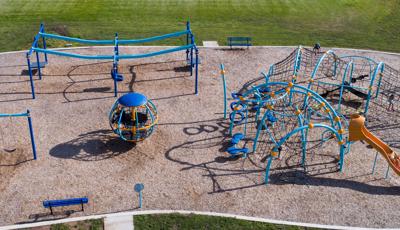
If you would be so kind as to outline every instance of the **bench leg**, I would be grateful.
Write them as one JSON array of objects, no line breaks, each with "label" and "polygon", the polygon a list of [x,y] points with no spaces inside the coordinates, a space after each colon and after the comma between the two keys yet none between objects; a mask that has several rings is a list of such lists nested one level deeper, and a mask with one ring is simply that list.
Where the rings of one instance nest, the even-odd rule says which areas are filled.
[{"label": "bench leg", "polygon": [[51,206],[49,206],[51,213],[51,215],[55,215],[53,213],[53,210]]},{"label": "bench leg", "polygon": [[82,201],[81,206],[81,210],[83,213],[84,209],[84,205]]}]

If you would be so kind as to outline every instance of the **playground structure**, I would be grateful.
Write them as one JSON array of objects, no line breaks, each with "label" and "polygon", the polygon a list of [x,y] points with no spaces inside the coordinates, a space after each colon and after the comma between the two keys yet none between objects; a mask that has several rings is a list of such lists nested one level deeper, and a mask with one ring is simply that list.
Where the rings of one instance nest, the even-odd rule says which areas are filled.
[{"label": "playground structure", "polygon": [[[231,107],[229,135],[233,135],[232,142],[237,142],[237,136],[241,134],[241,139],[249,139],[242,149],[246,149],[252,145],[252,153],[256,153],[259,141],[264,142],[270,147],[265,175],[265,183],[268,184],[269,173],[273,159],[282,159],[286,141],[291,144],[286,144],[286,148],[301,149],[301,159],[300,164],[306,171],[306,159],[307,149],[310,149],[309,143],[316,141],[318,146],[330,146],[326,143],[335,139],[339,146],[338,170],[343,172],[345,155],[350,152],[351,143],[358,140],[365,140],[385,157],[392,169],[399,175],[400,166],[398,156],[390,147],[381,140],[370,133],[359,119],[358,123],[352,120],[349,127],[348,118],[353,114],[361,114],[367,118],[369,124],[376,124],[379,119],[373,116],[376,111],[390,113],[395,111],[394,107],[399,101],[399,87],[395,77],[400,76],[399,72],[381,62],[377,62],[370,58],[361,56],[338,56],[331,50],[324,52],[314,51],[300,46],[285,59],[270,66],[268,73],[247,83],[237,92],[232,93],[233,100]],[[228,154],[235,155],[242,153],[247,157],[247,152],[233,151],[227,150]],[[248,128],[252,123],[256,128],[256,132],[249,133]],[[312,132],[316,128],[321,128],[325,131],[318,133]],[[386,120],[378,122],[385,125],[391,122]],[[225,70],[221,68],[221,73],[224,78]]]},{"label": "playground structure", "polygon": [[[26,54],[28,70],[30,78],[31,92],[33,100],[35,97],[35,91],[33,77],[33,70],[37,69],[39,81],[42,77],[42,73],[41,69],[45,67],[48,63],[48,54],[84,59],[99,60],[113,60],[113,65],[111,71],[111,76],[114,82],[114,96],[117,97],[118,93],[118,82],[123,80],[123,76],[118,71],[118,64],[120,60],[127,59],[134,59],[145,58],[180,51],[186,51],[186,60],[190,68],[190,75],[193,76],[193,68],[195,73],[195,84],[194,89],[196,96],[198,93],[198,77],[199,51],[195,42],[195,37],[190,28],[190,22],[187,22],[185,30],[158,36],[140,39],[118,39],[118,33],[116,33],[113,40],[90,40],[70,37],[47,33],[46,34],[44,24],[41,24],[39,31],[35,36],[31,47]],[[47,49],[46,39],[52,39],[61,40],[83,44],[98,45],[113,45],[114,49],[113,54],[105,55],[89,55],[77,54]],[[157,41],[169,38],[179,37],[186,35],[186,45],[181,46],[158,51],[140,54],[120,54],[119,47],[121,45],[137,44]],[[41,61],[40,53],[44,53],[44,61]],[[35,55],[36,62],[34,62],[30,59]]]},{"label": "playground structure", "polygon": [[135,142],[141,141],[145,139],[150,136],[153,132],[156,126],[158,121],[158,117],[157,112],[155,105],[142,94],[138,93],[128,93],[116,100],[111,110],[109,115],[109,119],[110,125],[114,133],[118,134],[120,138],[126,141]]},{"label": "playground structure", "polygon": [[[5,118],[10,117],[8,118],[17,117],[27,117],[29,132],[31,143],[33,158],[33,160],[36,160],[37,158],[36,146],[35,141],[33,128],[31,116],[29,111],[28,109],[26,113],[2,114],[0,114],[0,118]],[[13,153],[14,149],[12,150],[5,150]],[[3,132],[2,135],[4,135]],[[3,137],[2,138],[3,140]]]},{"label": "playground structure", "polygon": [[[240,211],[249,215],[288,219],[294,216],[296,221],[347,224],[358,226],[378,226],[397,227],[396,216],[393,212],[399,203],[392,197],[397,195],[399,178],[392,176],[391,180],[381,180],[387,164],[378,152],[377,174],[370,175],[375,150],[367,148],[360,142],[351,145],[351,154],[345,154],[344,173],[328,173],[333,169],[337,169],[340,147],[330,131],[314,124],[331,124],[316,114],[309,118],[315,127],[304,129],[304,134],[308,129],[306,149],[305,174],[300,166],[302,154],[301,131],[292,135],[277,150],[279,157],[265,158],[276,145],[271,141],[265,127],[261,127],[256,147],[256,153],[251,153],[256,132],[253,106],[250,102],[246,134],[235,147],[248,149],[247,159],[229,159],[223,152],[227,147],[229,123],[216,118],[222,117],[222,96],[221,79],[210,77],[216,75],[215,67],[208,65],[211,61],[225,60],[229,97],[231,92],[254,78],[254,65],[262,66],[265,60],[281,60],[282,48],[260,48],[248,51],[204,50],[204,76],[211,76],[201,81],[211,94],[180,96],[179,92],[191,92],[193,86],[190,79],[182,81],[184,73],[175,71],[183,62],[167,62],[181,55],[171,57],[167,54],[156,59],[161,61],[147,65],[148,59],[135,60],[135,66],[145,65],[134,70],[139,73],[133,87],[153,99],[159,113],[163,115],[157,125],[154,135],[136,145],[123,140],[113,133],[107,123],[108,113],[116,98],[107,98],[103,100],[79,101],[92,95],[87,93],[69,94],[76,103],[66,103],[59,87],[50,89],[52,85],[62,86],[66,79],[57,76],[65,76],[76,63],[65,57],[52,56],[51,65],[57,65],[57,75],[40,82],[40,88],[49,90],[39,96],[39,100],[25,100],[26,92],[30,94],[29,84],[25,81],[9,84],[4,82],[13,82],[26,66],[4,67],[1,87],[3,92],[24,94],[3,95],[2,100],[23,99],[19,101],[2,102],[9,112],[18,111],[26,107],[34,109],[33,126],[41,129],[35,140],[43,157],[38,156],[39,161],[24,162],[19,154],[4,154],[1,164],[23,162],[17,166],[1,167],[5,175],[2,181],[4,201],[1,207],[5,210],[14,208],[16,203],[24,203],[23,211],[7,212],[0,219],[4,224],[26,221],[31,214],[41,213],[49,215],[51,211],[43,208],[42,201],[87,196],[90,201],[85,207],[85,212],[74,213],[73,216],[88,215],[136,208],[140,203],[134,188],[135,183],[141,182],[150,188],[143,204],[146,209],[187,208],[198,209],[210,207],[227,212],[234,212],[240,207]],[[284,107],[291,94],[286,94],[287,82],[276,85],[269,84],[269,88],[260,87],[267,102],[268,90],[278,92],[272,112],[265,114],[266,106],[260,111],[259,120],[265,115],[265,125],[276,139],[285,136],[289,130],[299,127],[294,107]],[[67,93],[78,92],[90,88],[100,88],[106,84],[111,85],[108,64],[87,65],[72,74],[73,79],[87,80],[108,78],[107,82],[94,80],[71,89]],[[380,133],[394,134],[389,130],[382,131],[370,125],[375,122],[375,100],[371,100],[367,125],[370,132],[383,140],[395,151],[393,143],[382,137]],[[302,114],[318,113],[327,115],[323,109],[317,110],[319,96],[311,95],[308,108]],[[294,85],[292,89],[303,93],[293,92],[293,105],[300,105],[307,91]],[[21,56],[17,54],[3,54],[3,66],[13,65]],[[263,187],[264,174],[269,159],[271,159],[270,180],[271,187]],[[25,118],[17,118],[12,127],[6,126],[6,134],[11,134],[19,126],[25,125]],[[78,53],[102,54],[105,48],[80,49]],[[359,207],[366,205],[372,207],[378,202],[386,210],[366,210]],[[232,133],[243,133],[244,123],[233,126]],[[397,64],[397,57],[376,54],[383,59]],[[336,213],[347,203],[362,204],[346,208],[342,216]],[[155,48],[132,48],[120,49],[135,53]],[[30,145],[28,137],[24,135],[24,150],[30,154]],[[239,69],[244,78],[234,78],[231,68]],[[78,205],[54,209],[55,212],[68,209],[80,210]],[[313,148],[321,139],[322,131],[326,140],[321,147]],[[324,222],[326,215],[338,216],[330,222]],[[169,80],[154,80],[158,73]],[[350,110],[347,103],[342,103],[342,111]],[[302,219],[297,217],[312,209],[312,215],[304,215]],[[99,76],[85,75],[92,72],[101,72]],[[235,194],[244,199],[232,199],[231,194]],[[256,85],[265,84],[265,75],[261,80]],[[360,215],[351,216],[347,214],[360,211]],[[39,178],[38,183],[32,183],[32,177]],[[243,99],[252,99],[253,92]],[[326,100],[335,99],[331,93]],[[342,125],[346,125],[346,119],[341,118]],[[294,49],[284,48],[288,54]],[[101,65],[106,71],[97,71]],[[23,126],[22,135],[28,132]],[[372,217],[365,221],[366,214]],[[381,118],[386,120],[389,116],[385,115]],[[345,133],[341,136],[345,138],[349,135]],[[221,95],[220,99],[212,96]],[[165,175],[160,181],[160,175]],[[197,194],[202,194],[199,200]]]}]

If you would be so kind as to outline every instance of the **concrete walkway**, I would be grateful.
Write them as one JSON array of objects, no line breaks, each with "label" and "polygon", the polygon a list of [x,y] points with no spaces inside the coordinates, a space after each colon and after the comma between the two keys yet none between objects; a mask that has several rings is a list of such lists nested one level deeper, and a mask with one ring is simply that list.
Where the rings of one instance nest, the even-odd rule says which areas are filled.
[{"label": "concrete walkway", "polygon": [[106,217],[104,220],[104,230],[132,230],[134,229],[133,220],[133,216],[127,215],[123,215],[125,216],[116,216]]}]

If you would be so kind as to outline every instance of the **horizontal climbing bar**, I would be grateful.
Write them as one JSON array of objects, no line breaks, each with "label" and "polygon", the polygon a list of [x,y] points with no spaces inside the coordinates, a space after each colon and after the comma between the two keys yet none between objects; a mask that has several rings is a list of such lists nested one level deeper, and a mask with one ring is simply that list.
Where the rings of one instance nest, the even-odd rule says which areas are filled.
[{"label": "horizontal climbing bar", "polygon": [[[353,88],[361,90],[367,90],[368,92],[368,88],[365,88],[357,86],[351,85],[343,85],[344,88]],[[341,84],[330,83],[328,82],[317,81],[317,83],[322,84],[334,86],[341,87]]]},{"label": "horizontal climbing bar", "polygon": [[113,60],[114,59],[114,55],[86,55],[76,54],[51,50],[39,48],[33,48],[34,51],[39,52],[56,55],[69,57],[85,59],[109,59]]},{"label": "horizontal climbing bar", "polygon": [[[39,31],[39,35],[46,38],[50,38],[68,41],[81,43],[92,44],[112,45],[114,44],[114,40],[93,40],[76,38],[59,35],[40,32]],[[121,44],[129,44],[142,43],[160,40],[173,37],[177,37],[185,34],[189,34],[191,32],[188,30],[184,30],[186,31],[181,31],[163,35],[140,39],[119,40],[118,43]]]},{"label": "horizontal climbing bar", "polygon": [[105,44],[113,45],[114,43],[114,39],[112,40],[92,40],[76,38],[64,36],[53,34],[39,32],[39,35],[46,38],[50,38],[62,40],[74,42],[90,44],[100,44],[107,45]]},{"label": "horizontal climbing bar", "polygon": [[153,52],[142,54],[130,54],[118,55],[119,59],[128,59],[143,58],[155,56],[168,53],[174,52],[182,50],[190,49],[191,48],[195,46],[191,44],[190,45],[182,46],[174,48],[164,50],[160,51]]},{"label": "horizontal climbing bar", "polygon": [[25,112],[27,113],[23,113],[9,114],[0,114],[0,118],[3,117],[25,117],[29,116],[29,113]]},{"label": "horizontal climbing bar", "polygon": [[166,39],[167,38],[177,37],[183,35],[188,34],[191,32],[188,30],[184,30],[186,31],[181,31],[168,34],[157,36],[146,38],[141,39],[137,39],[123,40],[124,39],[118,40],[119,45],[120,44],[132,44],[149,42]]}]

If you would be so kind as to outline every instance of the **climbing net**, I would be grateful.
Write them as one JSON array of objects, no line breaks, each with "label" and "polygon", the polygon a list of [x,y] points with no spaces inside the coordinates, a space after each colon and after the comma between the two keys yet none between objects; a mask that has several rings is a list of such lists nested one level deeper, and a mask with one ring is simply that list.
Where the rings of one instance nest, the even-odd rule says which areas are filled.
[{"label": "climbing net", "polygon": [[[312,156],[312,150],[324,145],[329,142],[335,140],[339,142],[340,148],[339,168],[342,168],[343,155],[349,151],[347,127],[348,127],[347,118],[352,114],[358,113],[367,117],[367,126],[381,136],[383,140],[393,147],[400,147],[398,141],[400,137],[400,122],[398,105],[400,100],[400,84],[397,80],[400,76],[400,72],[387,65],[369,58],[360,56],[337,56],[333,51],[321,52],[315,52],[307,48],[299,47],[281,61],[270,66],[268,73],[245,84],[238,92],[233,94],[235,101],[231,106],[232,110],[230,132],[239,127],[247,136],[251,136],[247,144],[255,152],[262,154],[266,157],[281,157],[280,151],[287,153],[291,151],[298,154],[300,148],[302,152],[302,158],[299,162],[304,165],[306,152]],[[309,132],[314,124],[328,129],[321,132]],[[301,132],[301,126],[305,131]],[[303,118],[301,123],[299,117]]]}]

